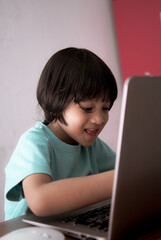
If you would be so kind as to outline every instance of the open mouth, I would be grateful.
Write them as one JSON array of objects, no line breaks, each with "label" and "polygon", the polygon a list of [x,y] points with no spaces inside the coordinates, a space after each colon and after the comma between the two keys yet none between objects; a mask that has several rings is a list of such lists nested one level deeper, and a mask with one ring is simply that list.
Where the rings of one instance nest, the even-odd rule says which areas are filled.
[{"label": "open mouth", "polygon": [[98,133],[98,129],[94,129],[90,128],[92,129],[85,129],[85,132],[91,137],[97,137]]}]

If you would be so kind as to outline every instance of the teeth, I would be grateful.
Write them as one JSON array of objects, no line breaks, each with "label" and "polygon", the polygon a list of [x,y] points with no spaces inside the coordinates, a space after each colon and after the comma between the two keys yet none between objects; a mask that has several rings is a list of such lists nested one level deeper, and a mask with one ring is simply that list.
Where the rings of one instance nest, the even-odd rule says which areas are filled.
[{"label": "teeth", "polygon": [[97,130],[95,129],[87,129],[87,130],[92,132]]},{"label": "teeth", "polygon": [[97,129],[86,129],[86,130],[88,134],[93,134],[94,136],[97,132]]}]

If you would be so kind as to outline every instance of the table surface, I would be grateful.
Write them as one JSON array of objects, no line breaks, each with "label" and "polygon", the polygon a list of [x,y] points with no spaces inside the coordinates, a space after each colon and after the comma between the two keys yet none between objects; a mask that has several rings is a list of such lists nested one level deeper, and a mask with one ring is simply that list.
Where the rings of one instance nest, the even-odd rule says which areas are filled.
[{"label": "table surface", "polygon": [[[19,229],[27,227],[31,227],[32,226],[28,224],[23,222],[22,219],[25,216],[20,216],[22,217],[15,218],[11,220],[2,222],[0,224],[0,237],[1,237],[6,234],[17,229]],[[148,233],[142,237],[136,240],[161,240],[161,226],[160,228],[152,232]],[[66,240],[73,240],[73,238],[69,237],[66,236]]]}]

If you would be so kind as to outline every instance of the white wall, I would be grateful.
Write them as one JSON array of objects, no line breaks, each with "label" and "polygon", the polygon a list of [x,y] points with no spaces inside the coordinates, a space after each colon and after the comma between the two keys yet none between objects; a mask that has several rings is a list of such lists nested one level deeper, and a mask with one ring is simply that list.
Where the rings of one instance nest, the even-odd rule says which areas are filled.
[{"label": "white wall", "polygon": [[[117,44],[113,19],[112,5],[110,0],[16,0],[0,0],[0,107],[1,111],[0,124],[0,167],[1,171],[0,178],[0,221],[4,220],[3,205],[3,195],[5,179],[4,169],[17,142],[21,134],[36,123],[41,117],[37,110],[37,104],[35,95],[36,87],[41,71],[49,57],[56,51],[62,48],[71,46],[87,48],[99,55],[109,66],[112,70],[117,79],[120,91],[121,89],[121,73],[117,48]],[[101,136],[115,151],[116,145],[121,94],[111,113],[111,119]]]}]

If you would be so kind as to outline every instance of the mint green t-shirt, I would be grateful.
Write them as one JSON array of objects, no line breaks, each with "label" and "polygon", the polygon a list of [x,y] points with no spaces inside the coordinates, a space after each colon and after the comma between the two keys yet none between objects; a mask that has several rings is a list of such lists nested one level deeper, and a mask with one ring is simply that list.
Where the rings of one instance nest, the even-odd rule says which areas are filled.
[{"label": "mint green t-shirt", "polygon": [[38,123],[24,134],[23,134],[18,143],[5,170],[6,174],[5,197],[5,220],[7,220],[31,212],[24,197],[22,185],[22,180],[31,174],[40,173],[50,175],[53,181],[74,177],[85,176],[98,173],[109,170],[114,169],[115,159],[115,153],[110,149],[108,145],[98,138],[96,140],[91,147],[84,147],[80,145],[70,145],[63,142],[55,136],[47,126],[41,122]]}]

